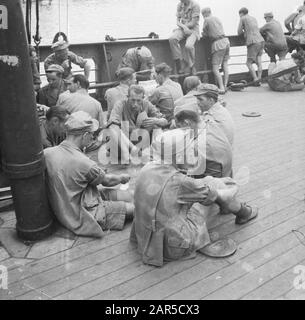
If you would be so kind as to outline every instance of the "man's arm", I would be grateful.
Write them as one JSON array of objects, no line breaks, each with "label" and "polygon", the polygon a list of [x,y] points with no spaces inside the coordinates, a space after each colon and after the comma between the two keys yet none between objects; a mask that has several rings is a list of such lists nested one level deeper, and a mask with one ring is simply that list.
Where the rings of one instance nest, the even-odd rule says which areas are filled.
[{"label": "man's arm", "polygon": [[298,13],[294,13],[290,14],[285,20],[284,23],[287,30],[291,33],[293,31],[292,24],[292,23],[295,18],[297,14]]},{"label": "man's arm", "polygon": [[89,79],[90,73],[90,69],[91,69],[88,61],[82,57],[77,55],[74,53],[70,51],[69,52],[69,58],[71,62],[79,66],[84,69],[84,74],[87,79]]},{"label": "man's arm", "polygon": [[154,106],[158,105],[160,98],[160,93],[157,87],[153,92],[148,98],[149,102],[154,105],[156,105]]},{"label": "man's arm", "polygon": [[240,20],[237,33],[239,34],[237,35],[243,35],[244,33],[243,21],[241,18]]},{"label": "man's arm", "polygon": [[131,177],[127,174],[116,175],[112,174],[105,174],[102,179],[102,183],[100,183],[104,186],[111,187],[115,186],[119,184],[125,184],[129,182],[130,178]]}]

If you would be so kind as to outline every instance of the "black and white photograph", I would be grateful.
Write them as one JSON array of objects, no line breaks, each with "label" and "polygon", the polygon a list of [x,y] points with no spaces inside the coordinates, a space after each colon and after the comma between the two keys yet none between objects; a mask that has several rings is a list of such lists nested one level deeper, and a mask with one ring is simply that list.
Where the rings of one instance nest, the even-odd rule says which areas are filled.
[{"label": "black and white photograph", "polygon": [[211,300],[305,300],[305,0],[0,0],[0,300],[99,300],[101,319],[189,316],[201,316],[206,312],[201,302]]}]

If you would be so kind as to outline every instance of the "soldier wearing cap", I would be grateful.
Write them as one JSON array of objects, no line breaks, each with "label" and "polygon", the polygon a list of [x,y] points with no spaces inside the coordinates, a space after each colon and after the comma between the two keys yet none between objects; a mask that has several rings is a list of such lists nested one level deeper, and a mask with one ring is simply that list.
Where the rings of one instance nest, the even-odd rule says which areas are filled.
[{"label": "soldier wearing cap", "polygon": [[126,67],[119,69],[117,73],[117,77],[120,82],[119,85],[113,88],[108,89],[105,93],[105,98],[107,102],[107,112],[108,110],[107,118],[109,119],[112,110],[115,104],[120,101],[127,99],[129,87],[132,85],[136,84],[136,75],[134,69],[133,69],[129,67]]},{"label": "soldier wearing cap", "polygon": [[198,111],[198,104],[193,102],[182,105],[176,107],[174,113],[176,126],[179,128],[185,128],[194,130],[199,137],[194,141],[198,141],[198,148],[201,148],[201,156],[198,160],[198,164],[197,168],[192,169],[192,171],[187,174],[197,179],[211,176],[217,178],[232,177],[232,147],[228,139],[221,128],[215,120],[211,118],[206,120],[201,118]]},{"label": "soldier wearing cap", "polygon": [[166,63],[162,63],[156,66],[154,76],[156,81],[159,85],[153,92],[149,97],[149,101],[159,109],[159,110],[165,117],[169,123],[173,120],[173,113],[175,105],[175,101],[183,97],[183,92],[180,84],[171,80],[170,77],[171,69]]},{"label": "soldier wearing cap", "polygon": [[[172,35],[170,36],[169,41],[173,57],[175,61],[176,67],[178,73],[182,73],[186,72],[195,75],[196,71],[194,66],[195,60],[195,45],[196,41],[200,39],[199,25],[200,15],[200,7],[198,3],[192,0],[180,0],[177,7],[177,11],[176,15],[177,19],[177,26],[178,28],[174,30]],[[182,39],[186,41],[184,49],[185,53],[183,58],[182,49],[180,45]],[[183,70],[182,65],[183,59],[186,64],[186,70]]]},{"label": "soldier wearing cap", "polygon": [[118,75],[120,69],[128,67],[132,69],[136,72],[145,71],[147,71],[147,73],[140,74],[142,73],[137,74],[137,80],[140,81],[150,80],[151,78],[152,73],[154,70],[154,59],[150,50],[145,46],[140,46],[142,47],[131,48],[127,50],[124,54],[122,58],[122,60],[118,67],[117,72]]},{"label": "soldier wearing cap", "polygon": [[275,20],[272,12],[268,12],[264,14],[264,19],[266,20],[266,24],[260,28],[260,32],[265,39],[265,51],[269,56],[271,62],[276,62],[276,54],[279,58],[279,60],[284,60],[288,51],[288,48],[285,36],[284,37],[284,32],[279,22]]},{"label": "soldier wearing cap", "polygon": [[39,90],[38,95],[38,103],[49,107],[56,106],[58,100],[61,93],[63,93],[66,89],[66,85],[63,79],[63,77],[64,69],[59,65],[52,64],[54,65],[50,65],[47,70],[46,68],[46,73],[48,84]]},{"label": "soldier wearing cap", "polygon": [[211,205],[215,203],[236,216],[235,224],[244,224],[257,217],[258,210],[241,203],[236,197],[237,186],[231,178],[219,179],[208,177],[201,179],[193,179],[183,173],[198,165],[194,156],[193,144],[195,136],[193,130],[178,129],[165,132],[156,139],[154,146],[155,161],[149,163],[141,169],[136,181],[135,194],[135,215],[130,237],[130,240],[137,243],[139,252],[142,258],[143,263],[159,267],[163,266],[164,262],[182,259],[194,258],[197,250],[205,255],[212,242],[206,223],[208,216],[211,212]]},{"label": "soldier wearing cap", "polygon": [[227,109],[221,105],[222,104],[218,101],[219,93],[218,87],[212,84],[205,84],[205,83],[198,86],[197,91],[194,95],[197,99],[198,105],[202,113],[204,119],[207,120],[211,117],[222,129],[224,133],[228,139],[231,145],[233,145],[234,137],[234,123],[231,115]]},{"label": "soldier wearing cap", "polygon": [[49,193],[50,204],[59,222],[65,227],[77,235],[82,236],[101,238],[104,234],[103,230],[122,230],[124,226],[126,219],[133,216],[134,207],[131,196],[128,191],[106,192],[100,187],[110,187],[115,186],[121,183],[126,184],[130,179],[129,175],[125,174],[117,175],[108,174],[82,152],[92,143],[94,133],[99,127],[98,121],[94,119],[88,114],[82,111],[71,114],[65,124],[67,135],[66,139],[58,146],[44,150],[47,172],[47,185]]},{"label": "soldier wearing cap", "polygon": [[88,61],[72,52],[68,50],[69,45],[65,40],[61,40],[53,43],[52,48],[53,53],[46,58],[44,62],[44,66],[46,71],[50,65],[56,64],[61,66],[64,70],[63,77],[65,79],[72,75],[72,64],[75,64],[79,66],[84,69],[84,74],[88,80],[89,79],[90,71],[90,66]]}]

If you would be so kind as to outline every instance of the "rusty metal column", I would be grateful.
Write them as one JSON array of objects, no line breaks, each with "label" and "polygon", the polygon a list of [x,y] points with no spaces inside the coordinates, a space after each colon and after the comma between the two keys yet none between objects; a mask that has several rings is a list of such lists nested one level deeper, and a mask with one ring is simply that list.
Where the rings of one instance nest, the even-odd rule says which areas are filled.
[{"label": "rusty metal column", "polygon": [[17,221],[16,227],[18,236],[25,240],[38,240],[52,233],[53,217],[47,199],[45,184],[45,167],[34,93],[28,49],[28,44],[20,0],[0,0],[0,129],[2,160],[2,168],[10,180]]}]

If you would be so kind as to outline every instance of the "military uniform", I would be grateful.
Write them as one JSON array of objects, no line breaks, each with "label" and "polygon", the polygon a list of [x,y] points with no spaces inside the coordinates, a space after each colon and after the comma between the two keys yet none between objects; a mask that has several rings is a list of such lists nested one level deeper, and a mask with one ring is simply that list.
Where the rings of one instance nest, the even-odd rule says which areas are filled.
[{"label": "military uniform", "polygon": [[184,31],[180,28],[175,29],[172,35],[169,39],[170,45],[174,60],[182,60],[182,52],[181,48],[179,44],[182,40],[186,39],[185,50],[185,55],[184,59],[189,67],[193,67],[195,60],[195,45],[196,41],[200,39],[199,24],[200,10],[200,6],[194,0],[190,0],[189,4],[185,5],[180,2],[177,8],[177,19],[183,24],[187,25],[193,21],[193,20],[198,18],[198,22],[195,23],[194,26],[190,27],[192,31],[192,35],[186,35]]}]

